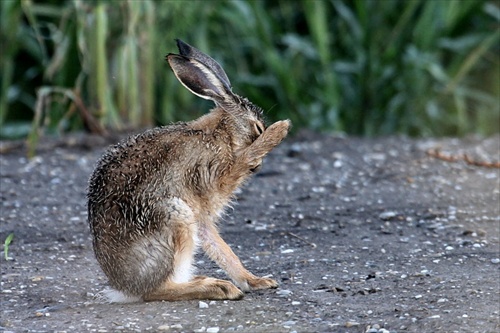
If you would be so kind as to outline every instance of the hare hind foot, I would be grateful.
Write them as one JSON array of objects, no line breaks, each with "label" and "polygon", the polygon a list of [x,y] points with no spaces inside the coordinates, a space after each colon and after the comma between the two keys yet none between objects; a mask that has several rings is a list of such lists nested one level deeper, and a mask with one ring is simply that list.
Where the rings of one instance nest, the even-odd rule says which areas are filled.
[{"label": "hare hind foot", "polygon": [[196,276],[191,281],[183,283],[176,283],[172,281],[168,281],[160,288],[156,291],[143,297],[144,301],[158,301],[162,300],[169,301],[192,300],[238,300],[243,298],[244,293],[235,286],[235,285],[228,281],[201,276]]}]

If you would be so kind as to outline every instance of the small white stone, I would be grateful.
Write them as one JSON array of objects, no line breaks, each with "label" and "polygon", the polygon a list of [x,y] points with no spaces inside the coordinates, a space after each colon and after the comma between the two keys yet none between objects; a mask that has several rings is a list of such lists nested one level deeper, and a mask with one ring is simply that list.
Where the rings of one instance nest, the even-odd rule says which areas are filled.
[{"label": "small white stone", "polygon": [[203,326],[199,329],[194,329],[193,331],[196,333],[201,333],[206,332],[206,327]]},{"label": "small white stone", "polygon": [[283,296],[287,296],[293,293],[291,292],[293,291],[287,290],[279,290],[275,293],[278,295]]},{"label": "small white stone", "polygon": [[385,220],[392,219],[390,218],[396,217],[397,213],[392,211],[385,211],[387,212],[382,212],[379,216],[380,219]]},{"label": "small white stone", "polygon": [[291,304],[294,305],[299,305],[302,303],[298,301],[292,301]]},{"label": "small white stone", "polygon": [[347,321],[345,325],[345,327],[349,328],[351,327],[360,325],[360,323],[352,321]]},{"label": "small white stone", "polygon": [[286,250],[282,250],[281,253],[282,254],[294,253],[293,252],[295,251],[292,249],[284,249]]},{"label": "small white stone", "polygon": [[209,306],[206,302],[200,301],[199,302],[199,308],[201,309],[208,308]]},{"label": "small white stone", "polygon": [[170,326],[168,325],[161,325],[157,327],[157,330],[160,331],[166,331],[170,330]]},{"label": "small white stone", "polygon": [[208,328],[207,328],[206,332],[209,333],[218,333],[220,329],[219,327],[210,327]]},{"label": "small white stone", "polygon": [[422,298],[422,295],[418,294],[420,295],[417,295],[413,298],[418,299]]},{"label": "small white stone", "polygon": [[500,263],[500,259],[498,258],[493,258],[495,259],[491,259],[491,263],[496,264]]},{"label": "small white stone", "polygon": [[448,246],[444,249],[447,251],[450,251],[454,249],[452,246]]}]

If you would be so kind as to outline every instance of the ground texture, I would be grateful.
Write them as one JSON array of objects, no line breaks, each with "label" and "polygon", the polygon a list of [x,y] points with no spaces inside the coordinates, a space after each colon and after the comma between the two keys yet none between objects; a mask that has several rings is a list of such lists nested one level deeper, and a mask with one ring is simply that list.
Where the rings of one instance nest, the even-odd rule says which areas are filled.
[{"label": "ground texture", "polygon": [[[302,133],[286,141],[266,158],[263,168],[237,195],[237,203],[221,224],[222,235],[251,271],[260,276],[271,275],[281,283],[278,289],[248,293],[242,301],[203,301],[106,304],[95,297],[108,283],[93,255],[86,218],[86,185],[95,163],[111,140],[88,136],[75,136],[57,140],[42,140],[35,158],[27,160],[24,147],[3,143],[0,158],[1,191],[0,238],[2,243],[13,232],[14,237],[8,249],[8,261],[1,255],[1,308],[0,331],[7,332],[369,332],[500,332],[500,204],[500,169],[472,165],[469,161],[492,162],[500,159],[500,138],[476,139],[413,140],[402,137],[363,139]],[[224,273],[201,253],[196,260],[199,273],[224,278]],[[436,148],[438,157],[426,153]]]}]

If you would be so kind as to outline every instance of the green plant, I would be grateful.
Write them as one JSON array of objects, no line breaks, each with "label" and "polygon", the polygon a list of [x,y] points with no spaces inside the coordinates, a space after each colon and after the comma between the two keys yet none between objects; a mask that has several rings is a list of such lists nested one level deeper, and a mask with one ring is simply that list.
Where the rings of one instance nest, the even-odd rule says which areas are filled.
[{"label": "green plant", "polygon": [[14,233],[10,233],[6,238],[4,242],[4,257],[6,261],[9,260],[8,251],[9,253],[9,247],[14,237]]},{"label": "green plant", "polygon": [[[146,127],[178,120],[189,120],[202,114],[210,105],[190,95],[175,79],[163,58],[169,52],[175,52],[174,38],[180,38],[201,49],[222,63],[237,90],[265,109],[270,119],[291,118],[295,129],[303,127],[325,131],[341,131],[357,135],[388,135],[398,133],[413,135],[463,135],[470,133],[489,135],[499,132],[500,114],[500,61],[497,55],[500,50],[500,10],[497,2],[488,0],[408,1],[391,0],[255,1],[192,1],[187,7],[184,1],[126,1],[118,2],[74,0],[16,1],[7,0],[0,3],[2,43],[8,46],[1,55],[0,128],[27,120],[33,123],[30,139],[35,143],[40,131],[59,132],[82,128],[90,130]],[[53,102],[56,96],[66,96],[62,103]]]}]

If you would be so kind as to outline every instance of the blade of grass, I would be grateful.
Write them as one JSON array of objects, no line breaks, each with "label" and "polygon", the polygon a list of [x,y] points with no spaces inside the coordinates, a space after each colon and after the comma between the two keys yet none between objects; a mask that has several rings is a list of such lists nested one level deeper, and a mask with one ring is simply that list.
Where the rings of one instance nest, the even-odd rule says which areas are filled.
[{"label": "blade of grass", "polygon": [[23,12],[27,19],[30,24],[30,26],[33,30],[36,39],[38,43],[39,49],[41,53],[42,64],[45,65],[48,60],[48,55],[45,43],[41,33],[37,18],[34,12],[34,6],[35,6],[33,2],[29,0],[21,0],[21,5]]},{"label": "blade of grass", "polygon": [[0,52],[0,64],[2,68],[0,100],[0,129],[3,125],[8,114],[9,102],[8,93],[13,80],[14,70],[14,57],[20,45],[16,42],[16,37],[18,33],[21,19],[21,8],[18,1],[7,0],[0,3],[1,12],[0,13],[1,17],[0,22],[2,40],[2,52]]},{"label": "blade of grass", "polygon": [[500,35],[500,30],[496,30],[494,34],[491,35],[486,38],[475,48],[469,53],[458,70],[457,72],[444,89],[444,93],[446,94],[456,89],[456,88],[463,79],[478,62],[483,55],[488,52],[492,45],[499,41]]},{"label": "blade of grass", "polygon": [[4,257],[6,261],[10,260],[9,255],[9,247],[11,243],[12,242],[14,237],[14,233],[10,233],[6,238],[4,242]]}]

